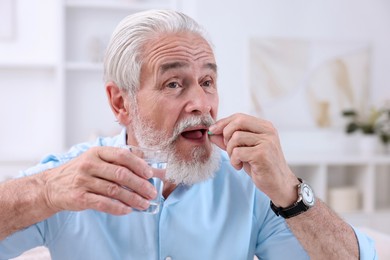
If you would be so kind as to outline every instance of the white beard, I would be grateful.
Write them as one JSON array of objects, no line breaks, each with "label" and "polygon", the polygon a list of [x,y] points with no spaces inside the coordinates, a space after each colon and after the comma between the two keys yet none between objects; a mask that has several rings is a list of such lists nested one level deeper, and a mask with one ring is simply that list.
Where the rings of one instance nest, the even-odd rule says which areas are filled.
[{"label": "white beard", "polygon": [[167,165],[166,180],[171,182],[177,185],[180,184],[190,185],[204,181],[213,177],[215,173],[220,167],[220,153],[218,147],[212,143],[212,150],[210,156],[204,160],[207,150],[203,147],[195,147],[191,153],[192,161],[186,161],[180,158],[175,148],[175,142],[185,128],[202,124],[208,126],[209,126],[215,122],[210,115],[204,116],[192,116],[181,121],[176,125],[173,134],[169,138],[168,134],[158,130],[150,123],[140,118],[138,112],[132,109],[133,127],[133,132],[139,146],[164,150],[169,153],[169,160]]},{"label": "white beard", "polygon": [[215,173],[220,167],[220,153],[216,145],[212,144],[212,151],[210,157],[206,161],[202,162],[198,159],[204,152],[199,150],[204,149],[200,147],[195,148],[192,152],[193,161],[187,162],[183,160],[178,159],[174,157],[168,162],[167,168],[166,179],[171,182],[177,184],[184,183],[182,184],[190,185],[204,181],[214,177]]}]

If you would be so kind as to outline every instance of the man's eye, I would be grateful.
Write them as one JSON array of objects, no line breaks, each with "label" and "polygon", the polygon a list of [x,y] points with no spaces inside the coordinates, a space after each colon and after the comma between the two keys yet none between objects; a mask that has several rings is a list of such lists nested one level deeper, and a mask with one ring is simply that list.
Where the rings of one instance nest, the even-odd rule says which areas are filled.
[{"label": "man's eye", "polygon": [[201,84],[203,87],[211,87],[213,84],[212,80],[207,80],[205,81]]},{"label": "man's eye", "polygon": [[171,82],[167,84],[168,89],[169,88],[173,88],[172,89],[180,87],[181,86],[177,83],[179,82]]}]

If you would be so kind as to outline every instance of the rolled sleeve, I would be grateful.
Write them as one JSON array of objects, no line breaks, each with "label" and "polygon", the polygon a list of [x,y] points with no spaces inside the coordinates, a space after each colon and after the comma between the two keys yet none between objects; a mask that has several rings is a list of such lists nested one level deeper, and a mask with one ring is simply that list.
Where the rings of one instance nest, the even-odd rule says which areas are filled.
[{"label": "rolled sleeve", "polygon": [[369,260],[378,259],[377,253],[375,249],[375,244],[373,240],[365,234],[358,230],[359,229],[354,228],[354,231],[359,244],[360,260]]}]

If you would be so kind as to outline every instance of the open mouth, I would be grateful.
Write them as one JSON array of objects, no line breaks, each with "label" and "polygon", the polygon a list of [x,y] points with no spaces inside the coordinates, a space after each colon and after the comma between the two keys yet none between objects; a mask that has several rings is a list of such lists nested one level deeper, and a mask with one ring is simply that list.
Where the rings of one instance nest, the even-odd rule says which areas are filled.
[{"label": "open mouth", "polygon": [[184,138],[192,140],[200,140],[205,136],[207,132],[207,128],[204,126],[200,126],[202,127],[189,128],[184,130],[181,134]]}]

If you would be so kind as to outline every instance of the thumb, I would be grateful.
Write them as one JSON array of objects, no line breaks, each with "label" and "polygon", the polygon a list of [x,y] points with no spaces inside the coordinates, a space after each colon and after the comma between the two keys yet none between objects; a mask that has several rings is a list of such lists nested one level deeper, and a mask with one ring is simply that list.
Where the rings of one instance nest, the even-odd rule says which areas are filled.
[{"label": "thumb", "polygon": [[153,176],[154,177],[156,177],[162,180],[164,180],[165,179],[166,169],[160,169],[152,168]]},{"label": "thumb", "polygon": [[211,142],[215,144],[220,148],[221,148],[221,149],[226,151],[226,144],[225,146],[223,135],[209,135],[209,138]]}]

